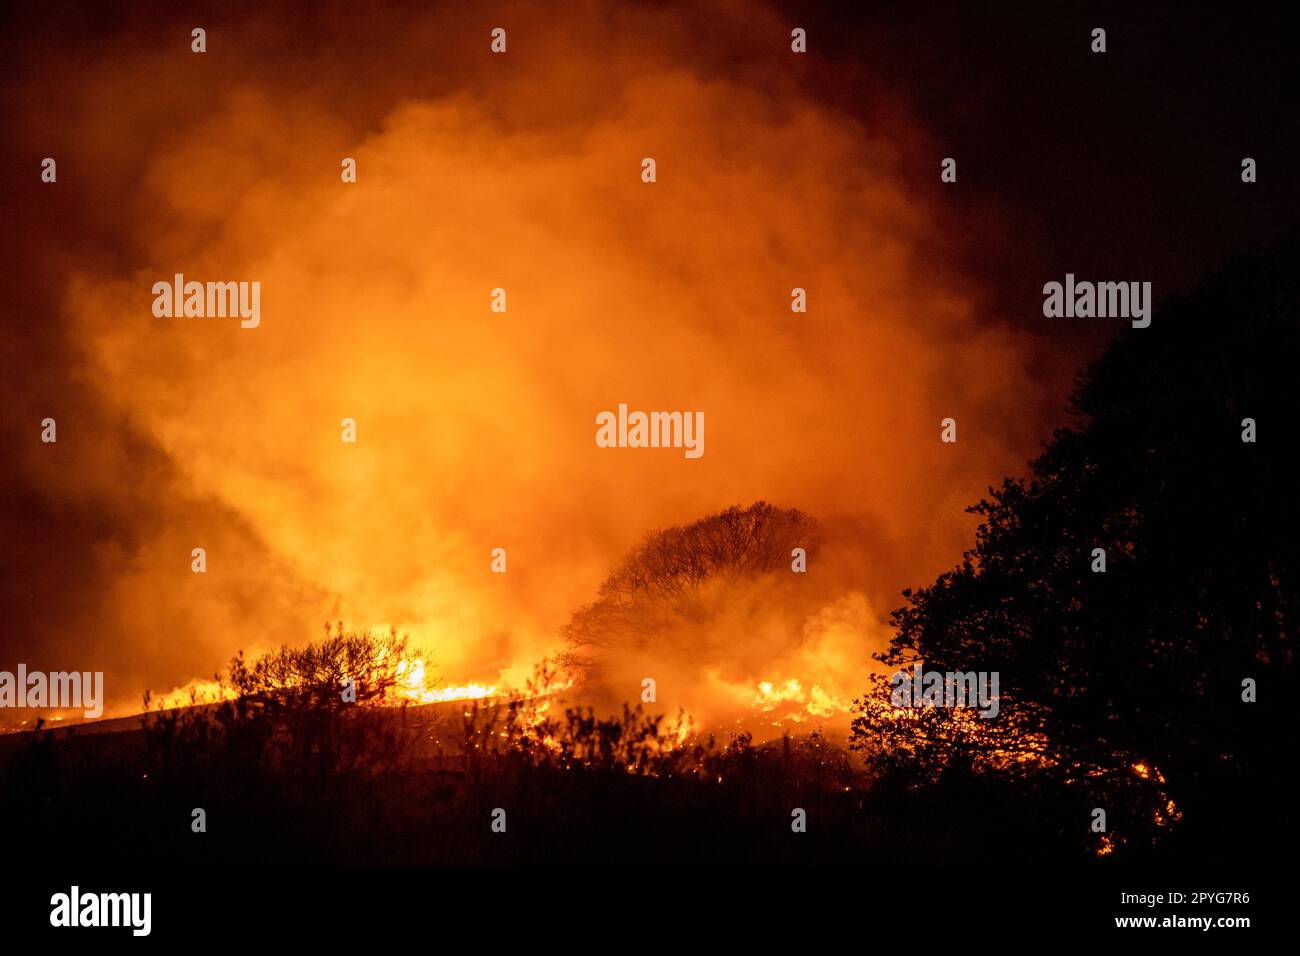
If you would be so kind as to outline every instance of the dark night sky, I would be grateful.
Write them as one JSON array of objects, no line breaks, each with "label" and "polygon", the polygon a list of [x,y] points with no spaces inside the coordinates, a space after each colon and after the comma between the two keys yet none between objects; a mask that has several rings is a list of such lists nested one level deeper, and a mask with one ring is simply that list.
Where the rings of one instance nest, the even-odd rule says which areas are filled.
[{"label": "dark night sky", "polygon": [[[850,24],[826,7],[810,16],[811,29],[838,55],[860,62],[903,87],[946,154],[959,158],[961,189],[946,193],[950,230],[960,232],[985,209],[997,209],[1002,229],[964,248],[972,271],[995,278],[997,302],[1007,315],[1038,315],[1042,282],[1071,270],[1081,277],[1139,277],[1153,282],[1157,295],[1188,292],[1206,273],[1253,244],[1271,242],[1295,226],[1300,193],[1292,170],[1300,143],[1296,113],[1300,83],[1293,33],[1284,5],[1102,4],[1095,3],[959,5],[895,3]],[[1246,185],[1240,181],[1240,162],[1248,155],[1259,163],[1258,183]],[[1103,56],[1088,49],[1093,27],[1107,29],[1108,50]],[[832,94],[851,104],[852,85],[831,82]],[[1087,326],[1073,325],[1050,334],[1087,334]]]}]

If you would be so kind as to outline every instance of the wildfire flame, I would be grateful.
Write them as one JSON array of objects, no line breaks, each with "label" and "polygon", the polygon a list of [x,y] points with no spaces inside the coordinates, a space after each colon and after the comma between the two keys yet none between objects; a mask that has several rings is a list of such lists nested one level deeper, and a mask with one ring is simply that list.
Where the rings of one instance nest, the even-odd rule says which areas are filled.
[{"label": "wildfire flame", "polygon": [[440,687],[430,686],[426,679],[426,666],[422,656],[404,658],[396,667],[397,680],[396,691],[400,698],[412,702],[426,704],[468,699],[483,699],[498,696],[498,687],[494,684],[490,685],[472,681],[463,685]]},{"label": "wildfire flame", "polygon": [[[715,671],[705,675],[710,688],[717,700],[732,702],[731,712],[739,711],[761,717],[765,724],[775,727],[788,723],[801,724],[813,719],[824,720],[847,719],[851,708],[851,702],[835,693],[827,690],[819,683],[807,684],[797,677],[789,677],[783,680],[766,680],[734,682],[724,679]],[[737,718],[737,723],[745,723],[745,717]]]},{"label": "wildfire flame", "polygon": [[[473,700],[490,698],[500,695],[499,685],[476,681],[448,686],[434,686],[433,680],[428,676],[426,662],[421,654],[406,655],[393,667],[396,680],[392,690],[397,700],[420,704],[440,703],[458,700]],[[167,710],[197,705],[211,704],[237,698],[237,692],[223,681],[197,679],[167,692],[151,696],[150,708]]]},{"label": "wildfire flame", "polygon": [[[801,722],[811,717],[828,717],[848,710],[848,704],[832,695],[815,683],[806,692],[798,678],[790,678],[778,686],[769,681],[760,681],[757,685],[757,692],[753,697],[753,705],[765,714],[782,709],[784,719]],[[781,708],[783,704],[793,704],[798,706]]]}]

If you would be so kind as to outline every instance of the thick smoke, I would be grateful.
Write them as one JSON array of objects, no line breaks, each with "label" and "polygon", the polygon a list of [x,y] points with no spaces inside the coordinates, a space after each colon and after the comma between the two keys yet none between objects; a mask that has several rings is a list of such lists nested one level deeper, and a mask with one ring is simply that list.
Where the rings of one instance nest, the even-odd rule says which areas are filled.
[{"label": "thick smoke", "polygon": [[[819,70],[790,53],[787,20],[753,5],[535,7],[362,8],[342,3],[284,13],[177,17],[165,9],[117,25],[57,21],[18,56],[20,76],[4,96],[11,151],[25,178],[13,193],[10,259],[23,280],[9,290],[3,439],[13,454],[4,503],[6,632],[0,667],[105,669],[111,710],[130,709],[146,686],[164,690],[213,673],[234,653],[314,639],[325,620],[408,631],[450,681],[521,682],[537,659],[563,646],[557,631],[644,533],[760,498],[803,509],[837,531],[814,601],[792,599],[796,643],[767,595],[731,593],[706,657],[686,652],[660,664],[661,686],[691,687],[697,708],[744,693],[770,659],[772,681],[864,675],[899,591],[955,561],[973,526],[961,508],[1032,453],[1042,396],[1027,370],[1029,347],[994,317],[977,315],[977,288],[946,266],[930,206],[910,183],[938,175],[905,168],[899,149],[927,136],[880,79],[863,87],[876,106],[869,124],[814,96]],[[707,451],[598,449],[595,415],[625,402],[635,409],[703,411]],[[193,279],[261,282],[261,326],[243,330],[236,319],[155,318],[150,287],[179,273]],[[204,21],[209,53],[190,53],[188,30]],[[58,184],[38,183],[39,160],[58,157]],[[41,445],[39,421],[58,419],[58,445]],[[958,420],[958,444],[939,443],[940,419]],[[508,28],[508,53],[489,52],[492,27]],[[207,549],[207,575],[190,572],[193,547]],[[356,158],[358,182],[340,182],[342,158]],[[507,549],[508,573],[490,573],[495,547]],[[657,160],[657,183],[640,181],[642,158]],[[808,312],[790,311],[793,288],[807,289]],[[339,440],[343,418],[357,421],[357,444]],[[492,289],[506,289],[508,312],[490,311]]]}]

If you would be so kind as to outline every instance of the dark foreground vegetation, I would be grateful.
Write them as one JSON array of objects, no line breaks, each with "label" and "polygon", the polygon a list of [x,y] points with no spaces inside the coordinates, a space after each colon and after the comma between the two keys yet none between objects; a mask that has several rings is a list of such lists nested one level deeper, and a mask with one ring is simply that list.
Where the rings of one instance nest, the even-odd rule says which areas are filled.
[{"label": "dark foreground vegetation", "polygon": [[[309,648],[272,655],[247,668],[238,657],[230,671],[238,699],[147,713],[138,729],[106,734],[75,728],[11,736],[0,751],[0,799],[16,845],[63,860],[157,863],[428,863],[686,862],[715,863],[936,862],[995,850],[1012,827],[1025,834],[1007,794],[972,786],[964,795],[960,817],[936,817],[930,802],[871,780],[860,760],[819,733],[757,745],[745,734],[720,741],[630,707],[607,719],[541,694],[550,677],[542,670],[532,692],[506,700],[403,706],[391,700],[391,652],[401,640],[339,633]],[[1029,855],[1084,858],[1087,842],[1057,833],[1054,839],[1016,841]],[[344,703],[338,691],[340,674],[357,681],[358,701]],[[794,809],[806,811],[806,833],[792,829]],[[193,832],[194,809],[206,813],[206,832]],[[505,832],[493,832],[493,813],[505,810]]]},{"label": "dark foreground vegetation", "polygon": [[[543,696],[416,706],[395,704],[382,688],[388,676],[365,655],[389,641],[343,634],[300,651],[281,652],[275,665],[232,669],[242,682],[238,699],[146,714],[139,729],[99,733],[76,727],[15,735],[0,741],[0,813],[9,824],[10,849],[41,859],[95,863],[167,864],[846,863],[871,865],[1065,863],[1098,865],[1096,835],[1087,831],[1087,792],[1035,778],[991,772],[974,761],[945,761],[941,771],[888,754],[856,751],[817,732],[756,744],[745,734],[718,741],[634,708],[606,718]],[[298,668],[348,655],[362,691],[355,703],[341,701],[337,681]],[[1202,845],[1186,845],[1176,828],[1160,843],[1160,860],[1204,860]],[[1106,858],[1140,862],[1143,846],[1135,843]],[[794,809],[806,811],[806,833],[792,828]],[[494,812],[505,810],[505,832],[493,832]],[[196,808],[205,813],[206,832],[194,832]]]}]

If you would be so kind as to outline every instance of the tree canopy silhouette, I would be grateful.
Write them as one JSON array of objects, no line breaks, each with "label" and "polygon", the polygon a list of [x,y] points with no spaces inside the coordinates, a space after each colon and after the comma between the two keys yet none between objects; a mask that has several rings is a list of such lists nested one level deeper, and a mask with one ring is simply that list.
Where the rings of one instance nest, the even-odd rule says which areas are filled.
[{"label": "tree canopy silhouette", "polygon": [[[1285,798],[1274,789],[1289,758],[1293,720],[1300,545],[1292,453],[1297,415],[1295,371],[1300,361],[1300,249],[1294,240],[1273,251],[1239,260],[1188,298],[1163,303],[1149,329],[1125,330],[1079,378],[1069,408],[1075,423],[1056,432],[1026,479],[1009,479],[969,510],[982,518],[974,546],[959,566],[912,593],[892,617],[897,632],[881,661],[900,668],[922,659],[927,669],[1000,671],[1003,715],[991,725],[936,711],[901,720],[881,703],[886,683],[862,701],[854,726],[854,742],[886,762],[906,759],[923,780],[989,746],[1012,752],[1000,771],[1030,773],[1087,793],[1090,806],[1115,807],[1118,788],[1143,787],[1144,798],[1121,803],[1118,826],[1136,845],[1170,822],[1198,831],[1202,848],[1244,836],[1264,804],[1274,826]],[[1258,703],[1243,702],[1243,681],[1257,684]],[[1257,441],[1244,441],[1245,419],[1253,419]],[[1105,572],[1094,570],[1096,548],[1104,550]],[[1283,824],[1293,835],[1293,811],[1286,809]]]},{"label": "tree canopy silhouette", "polygon": [[811,556],[816,545],[816,525],[812,518],[796,509],[781,509],[760,500],[747,508],[735,506],[707,516],[688,525],[651,532],[620,563],[600,587],[598,600],[577,610],[560,632],[573,648],[606,646],[625,640],[645,640],[664,629],[666,617],[682,613],[693,592],[711,582],[734,581],[788,569],[793,547],[803,546]]}]

